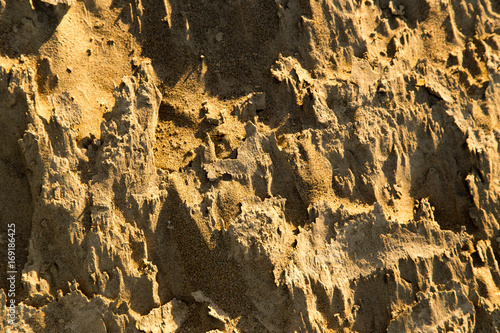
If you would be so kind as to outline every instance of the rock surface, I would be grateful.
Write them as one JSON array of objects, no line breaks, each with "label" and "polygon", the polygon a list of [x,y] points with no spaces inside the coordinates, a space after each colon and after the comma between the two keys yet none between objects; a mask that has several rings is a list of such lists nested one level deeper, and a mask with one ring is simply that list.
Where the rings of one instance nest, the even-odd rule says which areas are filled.
[{"label": "rock surface", "polygon": [[[16,227],[16,297],[9,296],[7,256],[0,262],[0,331],[19,332],[500,332],[500,64],[500,5],[495,0],[374,0],[178,1],[34,1],[0,0],[0,243],[7,250],[10,224]],[[11,299],[16,302],[14,325],[7,321]]]}]

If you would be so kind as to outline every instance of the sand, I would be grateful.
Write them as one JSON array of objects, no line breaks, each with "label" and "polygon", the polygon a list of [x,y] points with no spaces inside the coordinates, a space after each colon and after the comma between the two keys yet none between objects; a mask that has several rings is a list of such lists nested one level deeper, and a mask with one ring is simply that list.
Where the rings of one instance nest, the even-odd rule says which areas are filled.
[{"label": "sand", "polygon": [[0,262],[0,331],[13,332],[395,332],[500,332],[500,20],[500,4],[495,0],[233,0],[227,1],[133,0],[0,0],[0,242],[5,254]]}]

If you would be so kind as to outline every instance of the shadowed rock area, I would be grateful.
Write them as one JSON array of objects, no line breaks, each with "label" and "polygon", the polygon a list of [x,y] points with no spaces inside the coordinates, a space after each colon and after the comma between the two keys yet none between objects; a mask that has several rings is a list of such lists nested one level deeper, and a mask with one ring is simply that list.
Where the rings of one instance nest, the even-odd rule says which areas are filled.
[{"label": "shadowed rock area", "polygon": [[147,332],[277,333],[300,332],[500,332],[500,6],[496,0],[272,0],[181,0],[0,0],[0,244],[5,254],[15,242],[15,261],[4,255],[0,260],[0,332]]}]

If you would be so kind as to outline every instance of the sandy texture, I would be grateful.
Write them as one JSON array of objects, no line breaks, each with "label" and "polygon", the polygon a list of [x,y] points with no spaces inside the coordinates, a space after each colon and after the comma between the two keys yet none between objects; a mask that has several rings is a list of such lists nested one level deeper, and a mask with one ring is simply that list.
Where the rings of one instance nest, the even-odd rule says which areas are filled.
[{"label": "sandy texture", "polygon": [[7,323],[8,288],[7,257],[0,262],[0,332],[286,332],[500,332],[500,9],[497,0],[236,0],[222,1],[200,0],[0,0],[0,244],[7,250],[9,224],[16,225],[16,325]]}]

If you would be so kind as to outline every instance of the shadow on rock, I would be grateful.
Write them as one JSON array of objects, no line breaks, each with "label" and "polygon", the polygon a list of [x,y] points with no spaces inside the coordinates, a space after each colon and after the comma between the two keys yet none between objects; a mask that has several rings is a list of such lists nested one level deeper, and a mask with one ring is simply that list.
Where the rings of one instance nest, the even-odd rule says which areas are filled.
[{"label": "shadow on rock", "polygon": [[56,5],[47,3],[40,0],[34,0],[29,2],[23,1],[8,0],[3,8],[0,8],[0,53],[4,56],[14,57],[23,54],[29,54],[36,53],[43,44],[50,39],[57,28],[62,19],[69,9],[69,5],[62,2]]}]

